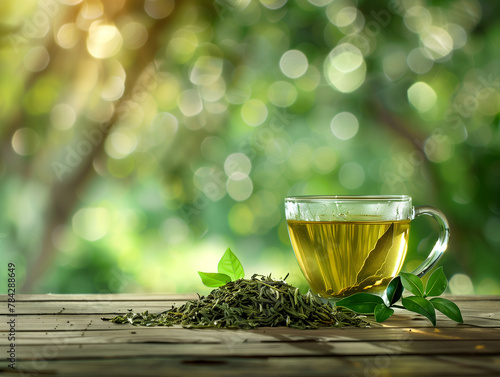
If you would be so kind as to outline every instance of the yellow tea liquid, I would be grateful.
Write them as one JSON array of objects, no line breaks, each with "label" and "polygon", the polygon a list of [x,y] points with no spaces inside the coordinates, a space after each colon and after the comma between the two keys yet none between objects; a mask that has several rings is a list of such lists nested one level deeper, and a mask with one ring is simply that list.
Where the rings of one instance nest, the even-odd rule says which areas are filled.
[{"label": "yellow tea liquid", "polygon": [[344,297],[358,292],[383,293],[391,279],[398,274],[402,266],[407,250],[410,221],[352,222],[316,222],[288,220],[288,228],[293,248],[300,267],[306,278],[312,291],[326,298],[337,297]]}]

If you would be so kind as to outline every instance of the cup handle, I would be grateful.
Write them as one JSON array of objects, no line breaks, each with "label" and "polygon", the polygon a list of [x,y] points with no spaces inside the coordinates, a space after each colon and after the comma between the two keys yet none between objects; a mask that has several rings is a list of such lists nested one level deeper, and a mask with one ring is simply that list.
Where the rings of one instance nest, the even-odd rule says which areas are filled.
[{"label": "cup handle", "polygon": [[444,214],[438,209],[428,206],[418,206],[414,208],[412,220],[421,215],[428,215],[433,217],[437,222],[439,226],[439,236],[431,252],[425,261],[420,266],[415,269],[412,273],[420,277],[427,273],[438,261],[447,248],[449,237],[449,224]]}]

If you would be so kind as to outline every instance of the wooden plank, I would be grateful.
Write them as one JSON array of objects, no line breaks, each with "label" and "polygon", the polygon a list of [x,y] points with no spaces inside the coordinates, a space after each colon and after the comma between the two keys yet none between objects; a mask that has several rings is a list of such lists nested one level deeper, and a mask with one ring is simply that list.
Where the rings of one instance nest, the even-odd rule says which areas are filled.
[{"label": "wooden plank", "polygon": [[[426,340],[435,341],[452,341],[473,340],[479,342],[485,340],[493,340],[500,341],[500,330],[486,332],[477,328],[449,329],[445,330],[437,329],[357,329],[301,330],[282,328],[275,328],[264,330],[185,329],[179,328],[133,328],[127,326],[123,329],[111,330],[51,331],[18,332],[16,342],[18,346],[26,347],[36,345],[59,344],[94,344],[153,343],[206,344],[242,343],[315,342],[389,342],[420,341]],[[8,332],[0,333],[0,344],[8,346]]]},{"label": "wooden plank", "polygon": [[[346,375],[373,376],[394,374],[411,376],[417,373],[434,376],[483,375],[499,375],[500,368],[500,296],[485,297],[452,298],[461,308],[466,324],[457,324],[438,313],[438,328],[433,328],[429,321],[419,315],[400,310],[388,321],[365,329],[355,328],[300,330],[285,328],[264,328],[252,330],[203,329],[184,329],[178,326],[149,328],[120,325],[102,321],[100,317],[123,313],[129,304],[134,311],[148,310],[158,312],[169,308],[180,296],[145,295],[135,301],[133,295],[112,296],[103,301],[92,295],[73,296],[45,299],[46,295],[27,295],[26,299],[16,302],[16,308],[27,312],[16,317],[16,353],[18,366],[37,374],[92,375],[139,375],[226,376],[255,376],[256,369],[269,375]],[[2,349],[8,344],[8,331],[2,327],[0,338]],[[4,358],[0,363],[0,373],[10,376],[8,366]],[[4,314],[0,319],[4,323],[8,317]]]},{"label": "wooden plank", "polygon": [[[58,315],[20,315],[16,317],[16,331],[80,331],[84,329],[92,330],[121,329],[134,329],[141,328],[128,325],[120,325],[101,320],[102,317],[112,318],[113,314],[88,314],[84,315],[66,314],[60,314]],[[372,327],[386,329],[391,328],[410,329],[434,329],[428,320],[416,314],[396,314],[387,321],[381,324],[373,323]],[[481,327],[488,327],[493,330],[499,328],[498,321],[491,321],[488,319],[465,317],[466,324],[458,324],[448,319],[444,316],[438,315],[438,330],[445,330],[449,329],[453,331],[460,328]],[[0,322],[5,323],[8,317],[6,316],[0,316]],[[337,330],[338,329],[325,329],[324,331]],[[362,330],[366,330],[354,328],[353,331]],[[349,328],[342,328],[341,331],[345,331]],[[311,331],[322,331],[321,329]],[[263,328],[270,330],[273,328]]]},{"label": "wooden plank", "polygon": [[295,357],[245,358],[232,357],[216,358],[177,358],[167,357],[135,358],[87,361],[83,360],[55,361],[47,360],[42,363],[34,361],[19,362],[17,373],[9,373],[6,361],[0,361],[0,373],[7,376],[18,376],[22,373],[30,372],[35,375],[96,376],[105,374],[111,376],[154,376],[165,375],[169,376],[210,377],[220,376],[225,377],[255,377],[257,370],[259,375],[286,376],[382,376],[387,375],[410,376],[419,375],[432,376],[494,375],[500,372],[500,358],[487,356],[477,357],[428,357],[403,355],[389,358],[379,356],[347,357],[310,357],[306,359]]},{"label": "wooden plank", "polygon": [[441,297],[446,298],[453,301],[460,301],[458,302],[465,301],[480,301],[484,302],[489,301],[500,301],[500,295],[452,295],[446,294],[441,296]]},{"label": "wooden plank", "polygon": [[37,359],[51,360],[78,359],[107,359],[111,358],[163,356],[218,357],[223,357],[227,355],[244,357],[295,356],[342,355],[376,355],[388,352],[392,354],[394,350],[387,350],[384,345],[367,342],[340,342],[333,344],[325,342],[305,342],[285,343],[281,342],[265,343],[233,343],[230,337],[226,342],[218,344],[169,343],[167,339],[160,339],[152,343],[84,344],[66,344],[64,340],[59,343],[54,342],[49,344],[18,347],[16,351],[16,356],[19,361]]},{"label": "wooden plank", "polygon": [[[180,306],[186,301],[103,301],[99,302],[95,301],[56,301],[52,302],[43,301],[37,302],[33,301],[25,302],[15,302],[15,312],[17,315],[32,314],[117,314],[125,313],[128,309],[133,309],[134,312],[141,312],[147,310],[153,313],[158,313],[171,308],[173,305]],[[9,314],[7,306],[4,305],[0,307],[0,315],[4,315]]]},{"label": "wooden plank", "polygon": [[[56,301],[38,302],[32,301],[16,302],[15,306],[16,314],[20,315],[55,314],[79,314],[99,314],[105,316],[110,316],[125,313],[127,309],[132,309],[137,312],[148,310],[153,313],[157,313],[170,308],[174,305],[181,305],[185,301],[104,301],[100,302],[94,301]],[[500,302],[480,303],[469,308],[466,303],[460,301],[459,305],[466,323],[469,323],[476,326],[493,327],[500,327]],[[404,327],[413,326],[420,326],[428,320],[417,314],[398,309],[395,316],[390,319],[392,325],[397,326],[396,321],[421,321],[421,323],[398,323]],[[442,314],[438,313],[438,323],[439,327],[453,325],[455,324]],[[8,309],[6,305],[0,308],[0,315],[8,314]]]},{"label": "wooden plank", "polygon": [[[17,302],[32,301],[85,301],[83,302],[96,301],[100,302],[103,301],[184,301],[197,299],[198,295],[194,293],[163,294],[163,293],[111,293],[107,294],[16,294],[15,298]],[[8,299],[8,295],[4,294],[0,294],[0,302],[6,302]]]},{"label": "wooden plank", "polygon": [[403,355],[455,356],[462,355],[486,355],[495,356],[500,354],[500,342],[496,340],[465,340],[459,341],[447,340],[437,341],[433,340],[417,341],[408,340],[400,341],[346,342],[342,341],[332,342],[305,341],[299,342],[233,342],[231,338],[227,338],[226,342],[218,344],[169,343],[169,339],[158,339],[152,343],[70,344],[63,340],[59,342],[54,341],[44,345],[20,346],[16,348],[16,356],[19,361],[37,359],[50,360],[81,359],[108,359],[112,358],[164,356],[173,357],[223,357],[227,355],[245,357],[261,357],[280,356],[297,357],[324,356]]},{"label": "wooden plank", "polygon": [[[85,329],[90,330],[118,330],[141,329],[142,327],[115,324],[108,321],[102,321],[102,315],[97,314],[93,315],[82,315],[62,314],[60,315],[24,315],[16,317],[16,331],[20,332],[31,331],[81,331]],[[400,329],[427,329],[432,330],[433,328],[429,321],[421,319],[419,320],[408,320],[397,316],[381,324],[374,323],[372,329]],[[440,330],[449,330],[454,331],[458,328],[471,328],[471,324],[461,325],[457,325],[454,321],[444,319],[438,322]],[[350,329],[354,331],[369,329],[346,328],[326,328],[328,329],[306,330],[296,330],[299,331],[313,331],[316,335],[321,331],[346,331]],[[274,328],[264,327],[260,330],[267,331],[272,331]],[[4,316],[0,321],[5,324],[7,317]],[[493,327],[490,329],[497,329]]]},{"label": "wooden plank", "polygon": [[[140,329],[144,328],[130,325],[121,325],[101,320],[102,315],[97,314],[89,315],[82,315],[62,314],[60,315],[24,315],[16,317],[16,322],[17,326],[16,331],[20,332],[29,331],[81,331],[85,329],[90,330],[119,330]],[[406,320],[397,316],[381,324],[374,323],[371,329],[399,329],[416,328],[433,330],[432,324],[425,320],[416,321]],[[444,330],[449,329],[454,332],[458,327],[463,328],[470,328],[470,325],[458,325],[454,322],[449,320],[446,322],[443,321],[439,323],[439,329]],[[341,331],[345,332],[349,329],[354,331],[366,329],[350,328],[326,328],[328,329],[304,330],[296,330],[302,333],[311,331],[315,334],[324,331]],[[271,331],[275,328],[260,328],[264,331]],[[261,330],[251,330],[255,332]],[[3,318],[2,323],[6,322]]]}]

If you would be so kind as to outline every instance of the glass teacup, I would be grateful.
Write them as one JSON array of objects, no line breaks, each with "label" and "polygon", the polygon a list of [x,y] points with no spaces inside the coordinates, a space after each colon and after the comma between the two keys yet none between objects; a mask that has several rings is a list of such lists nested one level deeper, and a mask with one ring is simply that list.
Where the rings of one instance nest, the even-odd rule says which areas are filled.
[{"label": "glass teacup", "polygon": [[313,292],[325,298],[334,299],[345,297],[358,292],[367,292],[382,295],[388,284],[401,270],[407,251],[411,220],[421,215],[430,215],[439,223],[439,237],[428,257],[413,273],[421,277],[434,266],[447,248],[449,236],[449,228],[447,220],[442,212],[432,207],[425,206],[413,207],[411,197],[404,195],[396,196],[313,196],[285,197],[285,209],[289,234],[294,252],[300,267]]}]

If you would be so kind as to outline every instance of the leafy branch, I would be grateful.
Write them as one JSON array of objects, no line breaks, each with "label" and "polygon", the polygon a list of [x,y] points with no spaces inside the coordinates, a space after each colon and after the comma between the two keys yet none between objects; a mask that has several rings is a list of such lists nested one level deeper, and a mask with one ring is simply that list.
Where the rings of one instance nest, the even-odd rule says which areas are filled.
[{"label": "leafy branch", "polygon": [[[382,322],[391,317],[394,313],[393,307],[401,307],[395,304],[401,299],[402,307],[413,312],[423,315],[436,327],[436,309],[451,319],[456,322],[463,323],[463,319],[460,310],[456,304],[449,300],[439,297],[445,290],[448,284],[446,277],[443,271],[443,267],[440,267],[430,276],[425,286],[419,277],[411,273],[402,273],[390,282],[386,291],[388,306],[384,301],[382,297],[368,293],[357,293],[340,300],[336,304],[337,307],[344,307],[361,314],[373,314],[377,322]],[[414,296],[401,297],[404,289],[412,293]],[[429,300],[428,297],[434,297]]]}]

